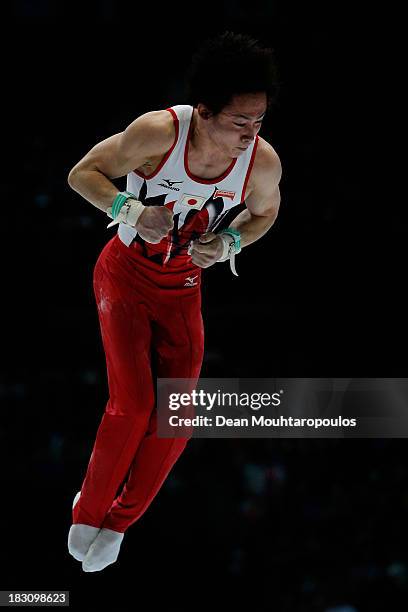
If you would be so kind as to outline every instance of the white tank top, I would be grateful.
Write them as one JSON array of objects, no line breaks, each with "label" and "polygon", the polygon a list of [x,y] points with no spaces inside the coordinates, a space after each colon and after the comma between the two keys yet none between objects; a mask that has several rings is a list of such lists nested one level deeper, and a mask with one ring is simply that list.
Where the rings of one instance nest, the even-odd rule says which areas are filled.
[{"label": "white tank top", "polygon": [[233,159],[230,165],[221,176],[214,179],[203,179],[193,175],[188,166],[188,149],[192,127],[193,107],[189,105],[176,105],[166,109],[172,114],[175,127],[175,139],[171,148],[166,154],[155,171],[147,177],[136,169],[127,175],[127,191],[131,192],[145,205],[165,205],[173,211],[174,227],[167,237],[157,244],[146,243],[137,233],[136,229],[121,222],[118,227],[118,235],[122,242],[128,246],[134,241],[139,242],[141,254],[164,267],[171,260],[188,258],[187,250],[190,243],[204,233],[210,231],[217,231],[230,209],[244,203],[246,189],[255,156],[258,140],[258,135],[248,148],[238,157]]}]

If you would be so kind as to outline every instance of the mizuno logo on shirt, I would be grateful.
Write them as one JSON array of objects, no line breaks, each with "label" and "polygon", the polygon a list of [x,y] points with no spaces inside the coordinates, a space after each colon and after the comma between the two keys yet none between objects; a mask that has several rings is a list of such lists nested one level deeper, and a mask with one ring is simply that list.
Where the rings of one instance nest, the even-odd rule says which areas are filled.
[{"label": "mizuno logo on shirt", "polygon": [[167,179],[163,179],[164,183],[168,183],[166,184],[160,183],[159,186],[169,189],[177,191],[180,191],[180,189],[172,186],[174,185],[183,183],[183,181],[171,181]]}]

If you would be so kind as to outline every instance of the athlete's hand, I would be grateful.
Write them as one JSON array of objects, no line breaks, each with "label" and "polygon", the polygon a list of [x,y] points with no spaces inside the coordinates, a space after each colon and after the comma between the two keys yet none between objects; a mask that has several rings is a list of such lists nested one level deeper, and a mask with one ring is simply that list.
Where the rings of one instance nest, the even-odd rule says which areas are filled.
[{"label": "athlete's hand", "polygon": [[200,236],[199,239],[194,241],[190,247],[189,252],[192,258],[192,262],[199,267],[206,268],[216,263],[223,253],[223,241],[221,237],[212,232],[208,232]]},{"label": "athlete's hand", "polygon": [[147,206],[141,214],[136,224],[136,229],[139,235],[147,242],[155,244],[160,242],[169,232],[174,227],[173,214],[171,210],[164,206]]}]

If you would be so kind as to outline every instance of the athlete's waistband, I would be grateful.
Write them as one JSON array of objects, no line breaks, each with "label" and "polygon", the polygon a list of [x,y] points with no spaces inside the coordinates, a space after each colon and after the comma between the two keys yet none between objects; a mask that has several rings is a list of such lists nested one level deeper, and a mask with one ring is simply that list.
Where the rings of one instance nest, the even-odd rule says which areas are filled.
[{"label": "athlete's waistband", "polygon": [[118,250],[121,256],[123,255],[129,265],[129,269],[133,269],[133,274],[136,274],[140,280],[144,279],[148,284],[153,283],[155,287],[160,287],[164,289],[173,289],[178,290],[184,287],[184,292],[193,293],[201,287],[201,268],[193,264],[190,257],[186,258],[182,257],[174,258],[164,265],[155,262],[144,256],[139,243],[133,243],[127,247],[122,241],[117,233],[111,242],[113,248]]},{"label": "athlete's waistband", "polygon": [[143,251],[143,246],[138,242],[134,240],[129,246],[124,243],[118,233],[115,236],[115,241],[122,252],[141,263],[143,265],[157,272],[165,274],[172,273],[197,272],[201,272],[201,268],[192,263],[191,256],[187,254],[187,249],[183,250],[185,254],[182,254],[172,257],[164,263],[160,263],[163,261],[163,253],[159,251],[152,257],[157,257],[157,262],[151,257],[146,257]]}]

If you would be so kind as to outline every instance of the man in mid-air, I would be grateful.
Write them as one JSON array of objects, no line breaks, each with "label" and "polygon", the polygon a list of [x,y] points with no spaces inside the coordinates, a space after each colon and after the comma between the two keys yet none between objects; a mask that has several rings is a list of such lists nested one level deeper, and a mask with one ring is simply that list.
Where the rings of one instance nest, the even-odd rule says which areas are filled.
[{"label": "man in mid-air", "polygon": [[[122,132],[109,137],[92,148],[71,170],[68,181],[72,188],[111,219],[109,226],[118,225],[117,232],[104,247],[95,265],[93,282],[107,367],[109,398],[98,430],[83,485],[74,500],[73,520],[68,539],[69,550],[87,572],[98,571],[116,561],[125,531],[145,512],[186,445],[188,438],[166,439],[157,437],[157,411],[155,405],[155,377],[198,380],[203,358],[204,334],[201,312],[201,270],[221,261],[228,262],[234,275],[240,251],[263,236],[272,226],[278,214],[281,167],[278,156],[271,144],[258,135],[264,117],[273,100],[276,89],[276,74],[272,52],[248,36],[228,32],[204,43],[193,58],[187,80],[188,103],[142,114]],[[127,190],[120,193],[111,180],[127,175]]]}]

